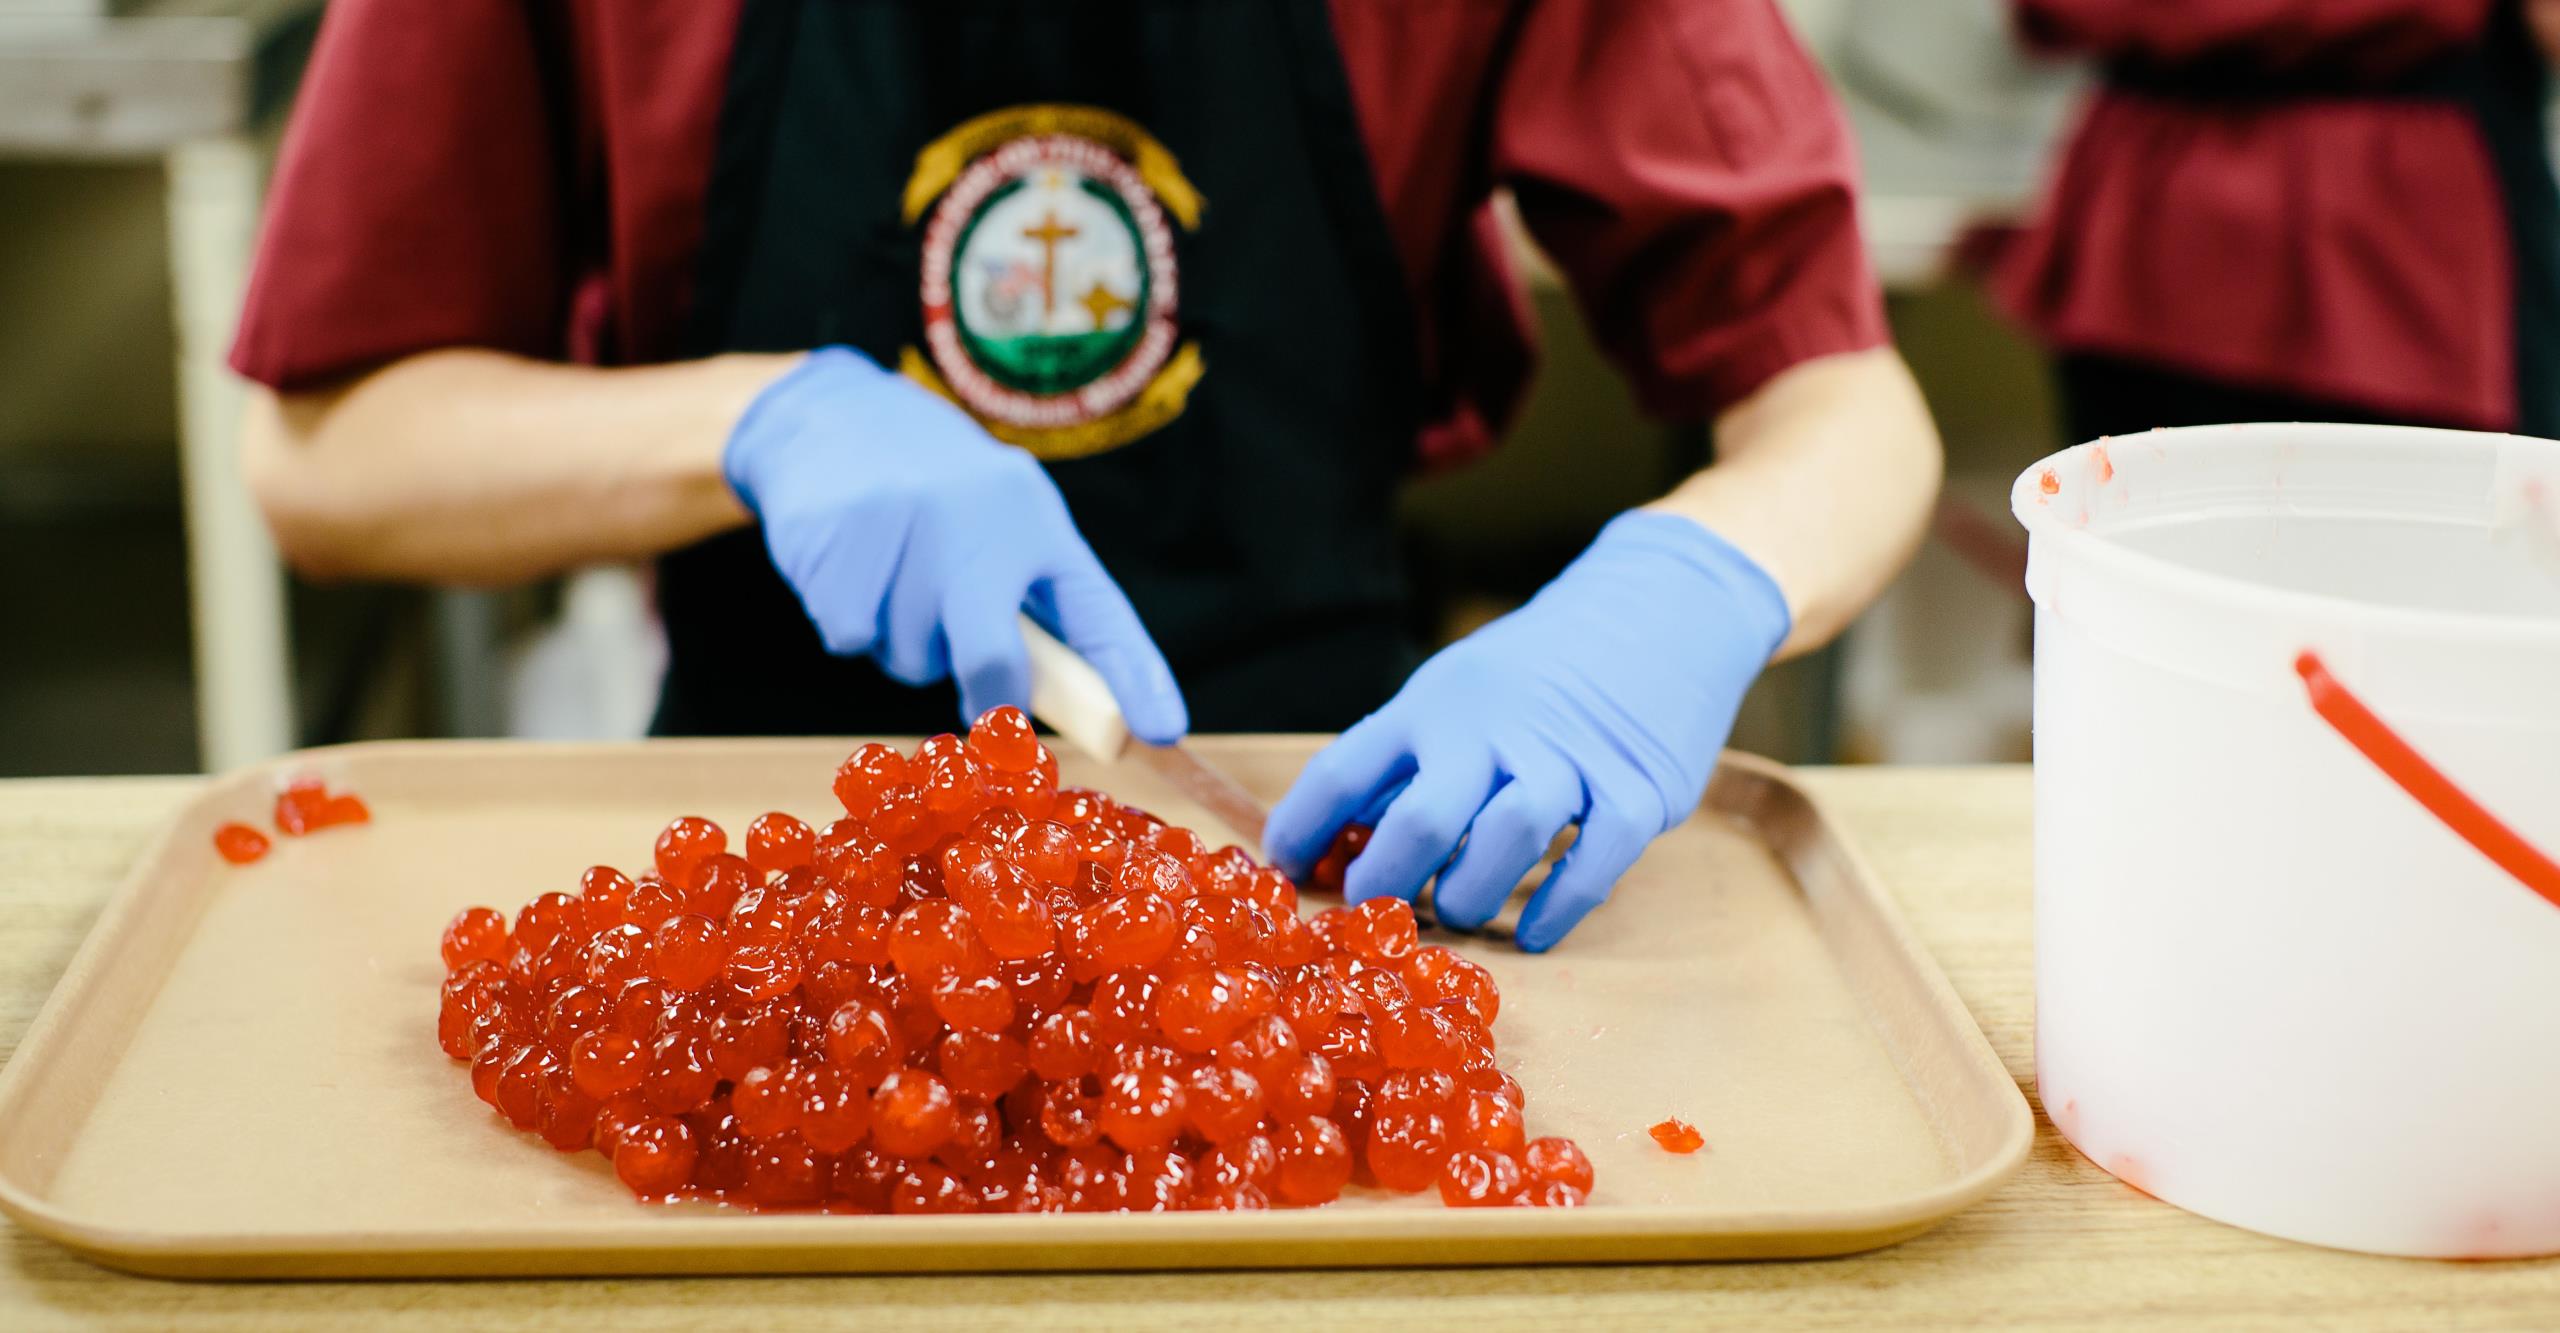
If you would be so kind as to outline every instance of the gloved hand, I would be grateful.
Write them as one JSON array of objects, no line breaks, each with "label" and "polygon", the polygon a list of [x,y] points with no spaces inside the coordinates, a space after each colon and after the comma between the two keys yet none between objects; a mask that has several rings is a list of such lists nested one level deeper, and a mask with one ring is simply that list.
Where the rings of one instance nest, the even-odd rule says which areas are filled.
[{"label": "gloved hand", "polygon": [[1638,511],[1612,521],[1587,551],[1528,603],[1430,658],[1389,702],[1315,757],[1269,818],[1266,843],[1275,863],[1301,876],[1342,826],[1383,803],[1384,811],[1345,880],[1345,898],[1414,897],[1437,870],[1437,915],[1446,924],[1471,930],[1491,921],[1564,825],[1580,823],[1578,839],[1524,909],[1516,941],[1530,952],[1548,950],[1603,899],[1652,838],[1685,819],[1697,806],[1746,689],[1788,634],[1792,618],[1778,587],[1760,567],[1706,528],[1676,514]]},{"label": "gloved hand", "polygon": [[1077,531],[1057,488],[1030,454],[995,440],[961,409],[846,347],[821,348],[763,391],[735,425],[724,452],[723,475],[760,522],[775,565],[797,594],[830,652],[874,655],[887,675],[912,686],[956,676],[966,718],[1000,704],[1028,705],[1031,674],[1016,614],[1026,610],[1087,659],[1111,686],[1133,733],[1150,742],[1167,743],[1185,732],[1188,716],[1170,670],[1131,605]]}]

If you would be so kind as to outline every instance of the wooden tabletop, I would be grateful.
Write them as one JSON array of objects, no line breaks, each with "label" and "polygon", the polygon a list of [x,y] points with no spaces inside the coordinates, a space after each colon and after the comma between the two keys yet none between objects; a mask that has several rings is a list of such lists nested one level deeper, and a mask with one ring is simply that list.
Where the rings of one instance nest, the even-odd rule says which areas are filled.
[{"label": "wooden tabletop", "polygon": [[[1222,1329],[1248,1325],[1463,1324],[1475,1329],[1723,1323],[1733,1327],[2022,1326],[2364,1325],[2386,1327],[2560,1328],[2560,1261],[2468,1265],[2381,1259],[2317,1250],[2220,1227],[2134,1193],[2081,1160],[2046,1127],[2022,1173],[1999,1194],[1925,1237],[1875,1254],[1814,1263],[1518,1269],[1208,1274],[223,1285],[155,1281],[111,1274],[12,1228],[0,1266],[0,1329],[93,1325],[439,1329],[718,1326],[735,1333],[872,1318],[903,1326],[1081,1325],[1119,1329]],[[2024,769],[1936,770],[1815,770],[1807,780],[1864,848],[2032,1100],[2032,1005],[2029,921],[2029,783]],[[0,782],[0,1053],[11,1051],[145,836],[192,788],[187,779]]]}]

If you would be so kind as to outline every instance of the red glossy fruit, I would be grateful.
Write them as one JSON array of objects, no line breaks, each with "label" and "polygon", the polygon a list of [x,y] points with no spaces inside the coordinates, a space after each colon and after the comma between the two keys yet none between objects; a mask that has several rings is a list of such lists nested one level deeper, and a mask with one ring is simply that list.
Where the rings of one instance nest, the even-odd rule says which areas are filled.
[{"label": "red glossy fruit", "polygon": [[270,840],[256,829],[242,823],[233,822],[220,825],[213,834],[213,843],[218,854],[227,862],[234,865],[246,865],[261,859],[270,849]]},{"label": "red glossy fruit", "polygon": [[800,1132],[811,1147],[824,1154],[839,1154],[862,1142],[869,1131],[875,1110],[870,1089],[858,1085],[840,1070],[823,1066],[810,1070],[804,1080],[800,1113]]},{"label": "red glossy fruit", "polygon": [[999,1031],[1012,1025],[1018,1007],[1009,985],[991,973],[968,973],[954,970],[937,976],[927,994],[934,1013],[953,1030]]},{"label": "red glossy fruit", "polygon": [[645,1198],[670,1195],[689,1184],[698,1153],[692,1129],[681,1120],[659,1118],[641,1121],[623,1131],[613,1151],[614,1170],[624,1184]]},{"label": "red glossy fruit", "polygon": [[1448,1155],[1437,1182],[1442,1201],[1450,1207],[1490,1207],[1511,1206],[1527,1202],[1522,1193],[1523,1176],[1519,1164],[1507,1156],[1469,1148]]},{"label": "red glossy fruit", "polygon": [[[1591,1190],[1590,1163],[1567,1140],[1527,1140],[1521,1088],[1495,1062],[1499,992],[1486,969],[1446,947],[1421,943],[1411,908],[1392,899],[1300,917],[1298,887],[1239,848],[1224,847],[1090,790],[1060,791],[1055,760],[1018,712],[996,710],[962,737],[938,736],[909,755],[866,745],[835,774],[846,815],[820,830],[779,811],[755,819],[734,853],[719,826],[690,815],[666,825],[640,875],[593,866],[571,894],[546,892],[509,919],[473,908],[447,928],[435,1029],[440,1050],[467,1065],[474,1095],[562,1150],[596,1147],[642,1197],[705,1197],[748,1208],[914,1213],[1299,1208],[1335,1199],[1362,1168],[1391,1190],[1439,1190],[1451,1204],[1579,1205]],[[349,812],[344,797],[308,783],[288,789],[295,826],[307,832]],[[1335,875],[1360,841],[1354,830],[1334,849]]]},{"label": "red glossy fruit", "polygon": [[600,1101],[637,1089],[647,1075],[648,1053],[639,1041],[625,1033],[609,1029],[596,1029],[577,1036],[570,1049],[570,1070],[580,1091]]},{"label": "red glossy fruit", "polygon": [[650,1063],[640,1089],[642,1098],[652,1109],[667,1115],[697,1109],[712,1098],[720,1078],[711,1066],[705,1041],[692,1033],[680,1030],[662,1033],[653,1044]]},{"label": "red glossy fruit", "polygon": [[745,945],[731,950],[724,975],[730,987],[748,1001],[760,1003],[775,1000],[786,995],[799,985],[802,974],[799,954],[787,943]]},{"label": "red glossy fruit", "polygon": [[884,792],[911,781],[909,761],[892,747],[875,742],[863,745],[847,758],[837,771],[833,786],[834,793],[850,815],[863,816],[876,809]]},{"label": "red glossy fruit", "polygon": [[1529,1141],[1521,1155],[1528,1178],[1534,1182],[1551,1182],[1567,1185],[1586,1194],[1592,1188],[1594,1177],[1592,1164],[1573,1140],[1559,1137],[1541,1137]]},{"label": "red glossy fruit", "polygon": [[894,1071],[878,1089],[873,1100],[873,1141],[885,1152],[904,1157],[919,1157],[930,1153],[950,1138],[956,1126],[956,1106],[948,1086],[937,1076],[910,1068]]},{"label": "red glossy fruit", "polygon": [[1076,1007],[1047,1014],[1035,1025],[1027,1053],[1031,1071],[1042,1079],[1053,1082],[1078,1078],[1093,1072],[1101,1049],[1094,1019],[1087,1009]]},{"label": "red glossy fruit", "polygon": [[1471,1148],[1508,1157],[1520,1157],[1525,1150],[1525,1121],[1519,1109],[1499,1093],[1491,1090],[1471,1089],[1461,1095],[1455,1125],[1460,1141]]},{"label": "red glossy fruit", "polygon": [[1199,1138],[1213,1144],[1227,1144],[1254,1134],[1262,1122],[1266,1097],[1260,1081],[1245,1070],[1215,1063],[1204,1063],[1191,1070],[1183,1093],[1189,1125]]},{"label": "red glossy fruit", "polygon": [[788,1014],[769,1005],[725,1011],[712,1019],[707,1028],[706,1049],[712,1070],[720,1077],[735,1081],[757,1066],[777,1064],[787,1056],[790,1042]]},{"label": "red glossy fruit", "polygon": [[827,1060],[861,1087],[876,1088],[905,1062],[906,1038],[886,1009],[854,998],[832,1011],[824,1029],[823,1046]]},{"label": "red glossy fruit", "polygon": [[703,861],[726,850],[726,833],[717,824],[698,816],[686,815],[673,820],[659,835],[654,854],[655,869],[663,881],[681,892],[691,891]]},{"label": "red glossy fruit", "polygon": [[797,1129],[800,1119],[802,1090],[796,1068],[758,1066],[736,1081],[729,1100],[740,1132],[755,1140],[770,1139]]},{"label": "red glossy fruit", "polygon": [[974,722],[967,738],[967,748],[972,758],[989,769],[1011,773],[1029,771],[1038,767],[1043,751],[1029,718],[1017,707],[1006,705],[988,710]]},{"label": "red glossy fruit", "polygon": [[785,812],[767,812],[750,823],[746,835],[744,859],[760,875],[773,874],[811,864],[815,849],[815,835],[809,824]]},{"label": "red glossy fruit", "polygon": [[1325,1203],[1338,1196],[1351,1178],[1353,1167],[1352,1150],[1341,1129],[1331,1120],[1317,1116],[1305,1116],[1279,1124],[1272,1135],[1278,1161],[1271,1181],[1280,1199],[1302,1205]]},{"label": "red glossy fruit", "polygon": [[936,1063],[941,1076],[957,1094],[991,1099],[1001,1096],[1018,1085],[1029,1070],[1028,1054],[1022,1042],[1000,1031],[955,1030],[943,1038]]},{"label": "red glossy fruit", "polygon": [[1345,926],[1345,942],[1349,952],[1366,963],[1392,969],[1414,952],[1417,946],[1417,923],[1410,903],[1398,898],[1372,898],[1351,909],[1352,920]]},{"label": "red glossy fruit", "polygon": [[786,1132],[769,1139],[755,1141],[746,1156],[744,1184],[748,1199],[759,1207],[770,1209],[792,1209],[813,1206],[823,1197],[831,1167],[799,1134]]},{"label": "red glossy fruit", "polygon": [[1479,1025],[1489,1026],[1499,1014],[1499,991],[1488,970],[1442,946],[1430,945],[1416,949],[1404,964],[1403,974],[1416,998],[1428,1002],[1454,999],[1466,1007]]},{"label": "red glossy fruit", "polygon": [[678,991],[697,991],[722,975],[730,960],[723,927],[706,917],[688,913],[667,917],[650,935],[650,955],[657,979],[667,988]]},{"label": "red glossy fruit", "polygon": [[1070,1150],[1088,1148],[1098,1140],[1102,1132],[1099,1117],[1099,1097],[1085,1078],[1047,1084],[1041,1093],[1036,1106],[1036,1119],[1041,1132],[1055,1145]]},{"label": "red glossy fruit", "polygon": [[1445,1117],[1436,1112],[1380,1109],[1370,1129],[1364,1152],[1365,1164],[1383,1187],[1401,1192],[1416,1192],[1431,1186],[1437,1179],[1453,1145],[1453,1137]]},{"label": "red glossy fruit", "polygon": [[564,937],[577,944],[586,938],[585,905],[565,893],[552,892],[540,895],[519,911],[513,929],[513,938],[517,947],[537,957]]},{"label": "red glossy fruit", "polygon": [[448,971],[457,970],[474,961],[487,961],[504,965],[512,951],[505,917],[493,909],[485,907],[470,907],[458,914],[447,927],[441,941],[441,954]]},{"label": "red glossy fruit", "polygon": [[1336,894],[1341,892],[1349,863],[1363,850],[1371,833],[1369,825],[1351,824],[1341,830],[1312,869],[1309,878],[1310,886],[1320,891]]},{"label": "red glossy fruit", "polygon": [[1211,1051],[1236,1033],[1251,1017],[1241,975],[1221,968],[1177,976],[1159,989],[1155,1009],[1156,1020],[1166,1039],[1179,1049],[1197,1053]]},{"label": "red glossy fruit", "polygon": [[631,879],[612,867],[597,864],[582,873],[578,895],[582,904],[584,919],[600,930],[615,925],[632,923],[631,902],[636,886]]},{"label": "red glossy fruit", "polygon": [[1114,1075],[1105,1082],[1098,1119],[1104,1134],[1123,1149],[1132,1152],[1163,1148],[1172,1143],[1182,1128],[1187,1099],[1182,1081],[1170,1072],[1135,1070]]},{"label": "red glossy fruit", "polygon": [[1465,1062],[1466,1050],[1464,1035],[1444,1012],[1425,1005],[1412,1005],[1376,1015],[1373,1022],[1381,1057],[1391,1068],[1455,1071]]},{"label": "red glossy fruit", "polygon": [[890,1211],[897,1214],[948,1214],[974,1211],[975,1203],[971,1189],[961,1177],[938,1164],[927,1162],[911,1166],[897,1177],[890,1191]]}]

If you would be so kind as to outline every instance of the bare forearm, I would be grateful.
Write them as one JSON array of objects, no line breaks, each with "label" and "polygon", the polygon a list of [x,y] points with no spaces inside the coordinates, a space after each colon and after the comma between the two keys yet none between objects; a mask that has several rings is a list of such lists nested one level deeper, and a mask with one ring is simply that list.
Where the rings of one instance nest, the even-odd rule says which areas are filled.
[{"label": "bare forearm", "polygon": [[1922,540],[1943,468],[1940,444],[1924,402],[1898,354],[1884,349],[1815,360],[1786,372],[1719,418],[1714,429],[1719,461],[1647,507],[1685,515],[1713,530],[1768,571],[1786,598],[1795,624],[1780,656],[1810,651],[1837,635],[1896,575]]},{"label": "bare forearm", "polygon": [[739,525],[748,517],[721,477],[720,454],[732,425],[759,391],[797,358],[736,356],[642,368],[594,370],[473,349],[447,349],[412,356],[331,390],[256,397],[245,437],[250,482],[287,559],[314,576],[489,584],[524,580],[590,561],[644,558]]}]

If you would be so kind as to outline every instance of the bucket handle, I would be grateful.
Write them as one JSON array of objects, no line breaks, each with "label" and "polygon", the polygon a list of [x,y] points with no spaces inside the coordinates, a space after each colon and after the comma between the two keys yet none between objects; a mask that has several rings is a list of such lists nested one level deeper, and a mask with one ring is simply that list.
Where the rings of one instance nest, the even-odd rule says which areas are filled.
[{"label": "bucket handle", "polygon": [[2314,711],[2388,778],[2466,842],[2553,906],[2560,907],[2560,866],[2469,795],[2413,747],[2332,675],[2316,652],[2307,649],[2297,656],[2294,669],[2304,682]]}]

